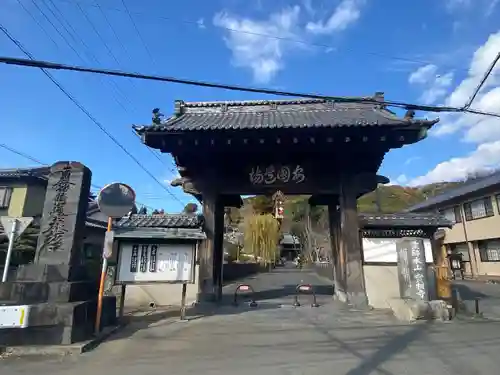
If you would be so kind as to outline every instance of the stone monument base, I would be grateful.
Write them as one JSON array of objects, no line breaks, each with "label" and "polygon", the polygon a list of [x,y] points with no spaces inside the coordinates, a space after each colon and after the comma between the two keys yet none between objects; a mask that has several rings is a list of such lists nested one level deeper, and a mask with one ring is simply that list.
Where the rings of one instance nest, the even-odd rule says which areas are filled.
[{"label": "stone monument base", "polygon": [[[0,305],[30,305],[29,316],[26,317],[28,324],[28,328],[8,328],[0,329],[0,345],[12,346],[33,345],[65,345],[90,339],[94,333],[94,329],[97,307],[98,284],[95,277],[89,280],[88,269],[84,267],[74,267],[62,264],[58,265],[31,264],[20,267],[16,275],[16,280],[0,284]],[[116,324],[116,296],[104,296],[103,301],[101,327]]]},{"label": "stone monument base", "polygon": [[[89,339],[93,336],[97,305],[97,300],[61,303],[45,303],[31,304],[30,313],[28,317],[28,328],[9,328],[0,330],[0,345],[16,346],[31,345],[66,345],[71,344]],[[112,296],[103,297],[103,306],[101,323],[101,327],[116,324],[116,297]]]}]

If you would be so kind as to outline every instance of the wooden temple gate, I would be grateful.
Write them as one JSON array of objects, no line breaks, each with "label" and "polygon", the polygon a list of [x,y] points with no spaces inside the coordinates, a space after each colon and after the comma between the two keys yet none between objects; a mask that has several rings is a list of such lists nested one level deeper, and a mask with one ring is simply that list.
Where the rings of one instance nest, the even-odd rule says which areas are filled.
[{"label": "wooden temple gate", "polygon": [[173,186],[179,186],[202,202],[207,238],[200,251],[200,300],[220,300],[222,293],[224,207],[241,206],[241,195],[274,194],[278,189],[287,195],[298,194],[311,195],[310,205],[328,205],[335,275],[335,288],[338,299],[360,306],[367,304],[364,282],[357,208],[357,198],[375,189],[378,183],[385,183],[389,180],[376,174],[385,155],[390,149],[417,142],[425,137],[428,131],[438,120],[415,120],[413,111],[408,111],[404,118],[398,117],[385,107],[383,93],[377,93],[372,97],[358,98],[360,102],[339,102],[315,99],[246,101],[238,102],[175,102],[175,113],[165,123],[133,127],[146,145],[173,155],[181,178],[173,182]]}]

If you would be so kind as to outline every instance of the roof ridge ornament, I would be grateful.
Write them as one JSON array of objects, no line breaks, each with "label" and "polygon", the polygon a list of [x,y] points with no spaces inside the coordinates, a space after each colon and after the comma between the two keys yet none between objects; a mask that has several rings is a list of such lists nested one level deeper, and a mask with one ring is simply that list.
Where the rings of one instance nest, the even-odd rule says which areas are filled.
[{"label": "roof ridge ornament", "polygon": [[185,104],[183,100],[175,100],[174,105],[174,116],[177,117],[182,116],[180,115],[184,114],[184,104]]}]

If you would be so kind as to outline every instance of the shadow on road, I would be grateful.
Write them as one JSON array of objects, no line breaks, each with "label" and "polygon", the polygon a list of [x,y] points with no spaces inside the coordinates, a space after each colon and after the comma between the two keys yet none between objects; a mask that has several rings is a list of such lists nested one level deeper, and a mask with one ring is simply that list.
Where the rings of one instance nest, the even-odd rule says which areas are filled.
[{"label": "shadow on road", "polygon": [[[297,291],[297,285],[288,284],[290,285],[283,285],[278,288],[262,290],[255,290],[255,293],[245,296],[241,294],[242,298],[248,300],[252,296],[256,301],[260,301],[278,299],[282,299],[288,297],[292,300]],[[333,296],[334,292],[333,286],[323,285],[312,285],[314,291],[317,297],[324,296]],[[223,299],[223,303],[226,304],[233,301],[234,297],[234,290],[224,293]]]},{"label": "shadow on road", "polygon": [[312,321],[308,321],[315,329],[326,337],[331,342],[337,345],[342,349],[360,359],[360,363],[355,367],[348,371],[345,375],[367,375],[377,373],[388,375],[397,375],[379,367],[399,353],[403,352],[410,344],[420,338],[428,328],[432,322],[416,325],[409,330],[402,334],[390,337],[388,341],[375,351],[372,355],[364,356],[356,347],[356,345],[348,344],[344,341],[338,338],[326,328]]},{"label": "shadow on road", "polygon": [[481,292],[475,289],[473,289],[468,285],[464,283],[457,282],[453,283],[453,289],[454,289],[459,293],[460,299],[469,301],[477,299],[486,299],[491,298],[491,296],[487,294]]},{"label": "shadow on road", "polygon": [[106,341],[121,340],[132,336],[138,332],[144,330],[151,328],[163,327],[177,324],[182,325],[189,326],[190,322],[200,319],[215,315],[235,315],[258,310],[274,310],[282,307],[280,304],[259,304],[255,307],[250,307],[245,299],[241,299],[237,307],[230,304],[211,304],[194,306],[188,309],[185,322],[180,320],[180,311],[177,309],[159,310],[153,310],[141,315],[133,315],[125,316],[123,322],[123,327],[114,334],[109,337]]}]

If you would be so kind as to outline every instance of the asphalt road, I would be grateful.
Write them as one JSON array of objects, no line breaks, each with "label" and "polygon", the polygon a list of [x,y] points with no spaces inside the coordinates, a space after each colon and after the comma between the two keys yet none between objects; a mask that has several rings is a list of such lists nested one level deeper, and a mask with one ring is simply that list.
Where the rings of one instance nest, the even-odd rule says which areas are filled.
[{"label": "asphalt road", "polygon": [[[178,322],[170,318],[157,320],[152,315],[148,322],[135,322],[90,353],[71,357],[8,358],[0,362],[0,367],[5,374],[55,375],[66,374],[83,375],[104,373],[108,375],[137,375],[164,374],[179,375],[196,374],[253,375],[258,374],[363,375],[367,374],[452,375],[498,374],[500,366],[500,322],[458,321],[446,323],[399,324],[388,312],[352,311],[332,300],[327,294],[327,283],[310,272],[290,269],[281,269],[246,280],[257,290],[258,308],[251,308],[243,304],[237,307],[227,304],[185,323]],[[297,309],[292,307],[294,288],[300,282],[314,284],[319,292],[320,307],[312,308],[307,302]],[[230,301],[235,285],[224,287],[226,301]]]}]

